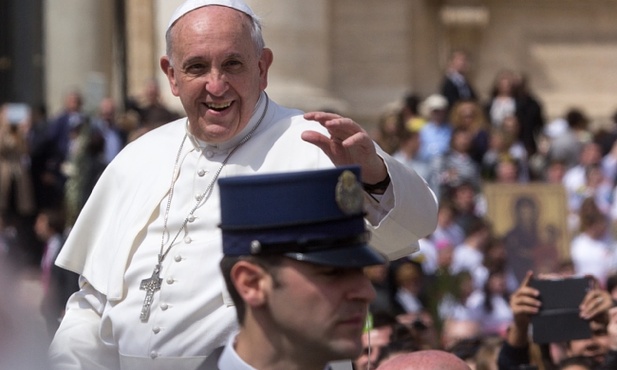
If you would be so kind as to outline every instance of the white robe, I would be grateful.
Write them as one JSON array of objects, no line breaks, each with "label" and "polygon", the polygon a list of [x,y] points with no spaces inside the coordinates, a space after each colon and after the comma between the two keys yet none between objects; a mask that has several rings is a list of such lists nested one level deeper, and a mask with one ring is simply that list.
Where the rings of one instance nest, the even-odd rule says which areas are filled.
[{"label": "white robe", "polygon": [[[229,304],[217,265],[222,255],[219,216],[218,186],[214,186],[208,201],[196,211],[197,220],[188,224],[186,233],[182,232],[163,262],[163,287],[155,294],[150,319],[144,324],[138,319],[145,292],[139,289],[141,280],[150,277],[160,246],[163,216],[177,152],[185,134],[186,119],[180,119],[154,130],[126,147],[106,169],[81,213],[56,261],[57,265],[80,274],[81,290],[68,300],[66,315],[50,347],[51,362],[56,369],[111,368],[134,369],[194,369],[216,348],[223,345],[236,329],[235,309]],[[379,203],[366,195],[367,225],[373,232],[371,244],[392,259],[403,257],[417,250],[417,240],[435,230],[437,207],[435,197],[420,176],[379,150],[393,182]],[[326,132],[318,123],[305,120],[301,112],[281,107],[270,101],[265,118],[250,139],[231,156],[219,177],[247,174],[326,168],[334,166],[328,157],[317,147],[300,139],[301,133],[307,130]],[[230,149],[237,144],[236,140],[216,147],[208,146],[199,154],[193,141],[187,140],[183,147],[183,160],[171,207],[168,227],[172,239],[195,202],[193,195],[204,190]],[[264,104],[262,98],[259,107],[240,138],[254,126]]]}]

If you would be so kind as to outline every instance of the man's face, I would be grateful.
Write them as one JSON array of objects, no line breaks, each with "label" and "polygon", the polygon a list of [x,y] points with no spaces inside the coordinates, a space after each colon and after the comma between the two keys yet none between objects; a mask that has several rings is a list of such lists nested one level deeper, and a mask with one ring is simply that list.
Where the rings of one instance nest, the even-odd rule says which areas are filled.
[{"label": "man's face", "polygon": [[568,354],[571,356],[583,356],[593,358],[596,362],[601,363],[603,362],[605,356],[609,349],[609,338],[606,330],[606,326],[595,321],[591,321],[590,325],[592,333],[592,337],[588,339],[574,340],[569,342]]},{"label": "man's face", "polygon": [[277,271],[268,298],[268,308],[273,329],[282,334],[283,341],[282,346],[297,359],[306,359],[305,363],[337,360],[357,357],[363,348],[361,338],[365,322],[369,303],[375,296],[375,292],[370,282],[360,269],[346,269],[323,266],[287,259]]},{"label": "man's face", "polygon": [[247,124],[254,109],[260,93],[267,85],[267,71],[271,62],[271,52],[267,49],[258,52],[251,36],[251,28],[248,16],[230,8],[219,6],[207,6],[195,10],[181,17],[172,28],[172,46],[170,56],[161,57],[161,67],[168,77],[173,95],[179,97],[188,116],[191,132],[200,139],[213,143],[226,141],[238,134]]}]

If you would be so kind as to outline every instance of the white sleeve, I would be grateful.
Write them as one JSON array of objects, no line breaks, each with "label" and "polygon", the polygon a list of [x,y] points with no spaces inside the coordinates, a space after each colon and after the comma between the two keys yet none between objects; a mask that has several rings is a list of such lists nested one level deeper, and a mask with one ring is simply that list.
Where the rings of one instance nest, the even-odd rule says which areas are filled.
[{"label": "white sleeve", "polygon": [[378,149],[378,153],[383,159],[391,179],[391,183],[379,201],[371,200],[366,204],[368,227],[373,233],[370,244],[392,260],[406,256],[418,250],[418,240],[429,235],[435,230],[437,222],[437,199],[428,186],[425,180],[414,171]]},{"label": "white sleeve", "polygon": [[99,333],[102,313],[106,303],[106,297],[95,289],[80,276],[81,289],[70,297],[67,303],[66,312],[49,348],[50,369],[76,370],[87,369],[120,369],[118,351],[115,347],[103,342]]}]

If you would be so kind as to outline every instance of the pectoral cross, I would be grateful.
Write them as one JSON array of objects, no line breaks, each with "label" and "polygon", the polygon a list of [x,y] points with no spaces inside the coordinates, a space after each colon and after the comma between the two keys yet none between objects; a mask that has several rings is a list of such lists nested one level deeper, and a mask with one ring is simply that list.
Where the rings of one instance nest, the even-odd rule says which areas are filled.
[{"label": "pectoral cross", "polygon": [[155,267],[151,277],[146,279],[142,280],[140,286],[140,290],[145,290],[146,294],[141,311],[140,320],[145,323],[149,317],[154,294],[156,291],[160,290],[161,286],[162,278],[160,278],[160,274],[161,266],[159,262]]}]

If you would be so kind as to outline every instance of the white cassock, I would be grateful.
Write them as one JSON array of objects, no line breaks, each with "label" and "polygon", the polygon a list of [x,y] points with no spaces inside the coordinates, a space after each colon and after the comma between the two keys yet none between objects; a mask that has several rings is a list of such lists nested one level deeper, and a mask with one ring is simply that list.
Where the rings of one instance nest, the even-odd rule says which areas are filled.
[{"label": "white cassock", "polygon": [[[128,145],[106,169],[81,213],[56,261],[57,265],[80,274],[81,289],[69,299],[65,316],[50,348],[51,363],[55,369],[195,369],[216,348],[224,345],[237,328],[235,310],[226,294],[218,265],[222,256],[218,186],[214,186],[208,198],[180,233],[162,263],[162,288],[154,294],[150,317],[145,323],[139,319],[146,292],[140,289],[141,281],[151,276],[159,254],[169,191],[177,154],[186,133],[186,119],[180,119],[160,127]],[[189,137],[182,147],[168,220],[169,240],[173,239],[197,201],[195,196],[202,194],[215,177],[225,157],[256,124],[267,105],[264,118],[249,140],[234,152],[219,177],[260,173],[291,171],[333,167],[330,159],[317,147],[300,139],[305,130],[326,131],[319,123],[305,120],[300,111],[280,107],[262,94],[251,120],[243,132],[230,142],[216,145],[207,145]],[[437,205],[433,194],[417,174],[379,150],[393,182],[379,202],[366,196],[367,223],[373,232],[371,244],[392,259],[403,257],[417,249],[417,240],[433,231],[436,224]]]}]

